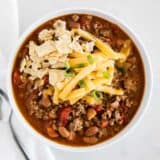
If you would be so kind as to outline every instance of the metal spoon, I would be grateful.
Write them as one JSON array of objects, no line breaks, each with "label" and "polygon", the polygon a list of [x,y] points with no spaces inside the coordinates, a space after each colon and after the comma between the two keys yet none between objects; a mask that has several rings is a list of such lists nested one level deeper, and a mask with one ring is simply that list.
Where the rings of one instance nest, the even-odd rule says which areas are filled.
[{"label": "metal spoon", "polygon": [[[11,108],[10,107],[9,119],[8,120],[10,129],[14,140],[21,152],[24,156],[26,160],[31,160],[29,158],[24,150],[24,149],[20,143],[20,142],[17,136],[15,131],[14,130],[12,123],[12,116],[13,112]],[[9,103],[9,99],[6,93],[1,89],[0,90],[0,119],[1,121],[3,117],[2,116],[2,101],[4,100],[10,105]]]}]

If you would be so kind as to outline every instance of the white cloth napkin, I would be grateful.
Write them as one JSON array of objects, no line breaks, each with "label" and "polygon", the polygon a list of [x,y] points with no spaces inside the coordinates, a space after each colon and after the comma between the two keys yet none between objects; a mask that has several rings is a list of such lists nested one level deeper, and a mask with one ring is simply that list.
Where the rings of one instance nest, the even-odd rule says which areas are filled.
[{"label": "white cloth napkin", "polygon": [[[17,5],[17,1],[15,0],[6,0],[0,2],[0,20],[1,18],[0,25],[0,78],[0,88],[1,88],[6,91],[6,82],[8,58],[11,53],[11,48],[13,48],[18,38],[18,26]],[[31,160],[54,160],[55,158],[53,154],[48,147],[43,144],[42,144],[29,133],[28,132],[25,128],[23,128],[21,124],[17,119],[13,113],[12,122],[13,122],[13,126],[20,141],[26,152]],[[3,103],[2,108],[2,113],[4,118],[3,121],[0,121],[0,159],[7,160],[24,160],[23,154],[22,154],[14,141],[14,140],[10,131],[9,125],[7,121],[7,117],[9,110],[7,109],[9,109],[6,103]]]}]

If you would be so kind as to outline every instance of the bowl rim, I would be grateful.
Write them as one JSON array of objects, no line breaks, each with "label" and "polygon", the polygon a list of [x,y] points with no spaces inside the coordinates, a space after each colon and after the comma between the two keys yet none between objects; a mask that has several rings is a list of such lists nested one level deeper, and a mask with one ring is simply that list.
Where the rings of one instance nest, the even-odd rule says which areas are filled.
[{"label": "bowl rim", "polygon": [[[43,143],[55,148],[67,151],[78,152],[83,152],[94,151],[102,148],[107,147],[116,142],[117,142],[128,135],[128,133],[131,133],[138,123],[142,118],[147,109],[151,96],[152,88],[152,77],[151,66],[148,54],[141,41],[134,31],[118,18],[114,16],[107,12],[100,10],[92,8],[79,8],[73,7],[75,8],[62,9],[55,12],[52,12],[41,18],[28,27],[28,29],[23,33],[14,49],[10,57],[9,62],[7,74],[7,90],[11,105],[13,109],[15,114],[18,118],[25,129],[26,128],[36,139],[36,137]],[[145,75],[145,84],[144,93],[142,98],[141,103],[137,111],[132,119],[127,126],[126,126],[117,134],[113,137],[107,140],[100,143],[94,145],[81,147],[82,146],[72,146],[61,144],[51,140],[44,136],[33,128],[30,123],[26,120],[19,109],[17,104],[15,100],[12,88],[12,76],[13,64],[14,64],[17,52],[21,46],[24,41],[29,35],[33,31],[38,27],[49,20],[61,16],[69,14],[73,14],[71,13],[87,14],[91,14],[91,15],[100,17],[107,20],[112,23],[116,24],[117,25],[132,39],[140,53],[141,58],[143,62],[144,69]]]}]

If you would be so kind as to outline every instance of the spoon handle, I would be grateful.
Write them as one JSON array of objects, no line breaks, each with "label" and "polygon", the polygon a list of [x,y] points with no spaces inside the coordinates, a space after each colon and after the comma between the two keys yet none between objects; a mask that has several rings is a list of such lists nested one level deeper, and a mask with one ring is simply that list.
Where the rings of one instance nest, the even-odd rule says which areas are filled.
[{"label": "spoon handle", "polygon": [[[9,127],[12,134],[12,137],[17,145],[21,152],[25,158],[26,160],[30,160],[25,151],[24,150],[23,146],[22,148],[22,143],[21,145],[19,138],[18,140],[18,136],[17,136],[12,124],[12,109],[9,116]],[[1,89],[0,90],[0,110],[1,112],[2,104],[2,100],[5,100],[10,106],[9,102],[9,99],[6,93]],[[0,116],[0,120],[2,117],[3,116]]]}]

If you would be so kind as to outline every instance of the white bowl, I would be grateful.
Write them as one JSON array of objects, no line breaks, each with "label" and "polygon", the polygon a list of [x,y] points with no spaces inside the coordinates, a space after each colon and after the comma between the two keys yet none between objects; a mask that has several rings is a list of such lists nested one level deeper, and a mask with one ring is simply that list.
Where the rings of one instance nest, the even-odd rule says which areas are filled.
[{"label": "white bowl", "polygon": [[[7,82],[8,86],[8,93],[10,101],[10,102],[17,117],[26,129],[34,136],[38,138],[42,142],[53,147],[64,150],[80,152],[85,151],[91,151],[106,147],[116,142],[121,139],[129,133],[135,126],[139,121],[146,110],[147,106],[149,102],[152,89],[152,75],[151,68],[148,57],[146,51],[143,46],[139,39],[136,35],[128,26],[123,23],[117,18],[116,18],[109,14],[108,13],[93,9],[65,9],[58,12],[54,12],[42,18],[38,21],[31,25],[23,34],[19,40],[15,48],[10,56],[10,61],[8,69],[8,78]],[[24,41],[29,34],[39,26],[45,22],[56,17],[68,14],[72,14],[70,13],[76,13],[89,14],[97,16],[107,20],[113,23],[118,25],[124,32],[128,34],[131,39],[132,39],[139,51],[142,59],[143,60],[145,75],[145,88],[143,97],[140,105],[138,110],[133,118],[129,124],[119,133],[110,139],[98,144],[92,146],[80,147],[69,146],[57,143],[45,137],[35,130],[26,120],[20,111],[17,105],[13,94],[12,87],[12,72],[13,66],[17,52]]]}]

